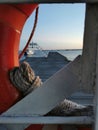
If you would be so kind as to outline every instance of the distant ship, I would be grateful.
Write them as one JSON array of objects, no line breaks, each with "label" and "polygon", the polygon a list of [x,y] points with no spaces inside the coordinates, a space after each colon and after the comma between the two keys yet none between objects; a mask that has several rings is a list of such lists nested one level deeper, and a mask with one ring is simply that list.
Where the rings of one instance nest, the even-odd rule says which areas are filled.
[{"label": "distant ship", "polygon": [[30,43],[26,51],[26,54],[29,55],[33,55],[34,53],[35,45],[36,47],[37,43],[32,43],[34,42]]},{"label": "distant ship", "polygon": [[25,56],[32,57],[47,57],[47,53],[36,43],[32,42],[33,43],[30,43],[25,53]]}]

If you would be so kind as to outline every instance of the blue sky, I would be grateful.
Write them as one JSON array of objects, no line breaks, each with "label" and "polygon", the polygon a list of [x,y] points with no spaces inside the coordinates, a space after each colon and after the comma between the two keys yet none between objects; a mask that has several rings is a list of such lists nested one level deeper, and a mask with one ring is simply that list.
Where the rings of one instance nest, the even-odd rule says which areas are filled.
[{"label": "blue sky", "polygon": [[[44,49],[81,49],[83,45],[83,38],[85,13],[85,4],[40,4],[39,7],[39,14],[37,27],[33,38],[32,41],[36,42]],[[20,49],[21,49],[25,46],[26,42],[28,39],[33,26],[34,20],[35,12],[33,12],[26,22],[22,32],[20,43]]]}]

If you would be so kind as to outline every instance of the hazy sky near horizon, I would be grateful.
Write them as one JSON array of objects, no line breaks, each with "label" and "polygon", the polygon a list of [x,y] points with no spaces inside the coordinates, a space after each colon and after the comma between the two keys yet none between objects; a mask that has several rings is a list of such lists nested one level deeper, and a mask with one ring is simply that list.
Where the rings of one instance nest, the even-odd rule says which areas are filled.
[{"label": "hazy sky near horizon", "polygon": [[[39,7],[39,11],[38,22],[36,30],[34,36],[32,40],[33,42],[37,42],[43,49],[81,49],[83,45],[83,37],[84,29],[85,11],[85,4],[40,4]],[[26,22],[22,32],[20,43],[20,49],[22,49],[25,45],[28,39],[32,29],[34,21],[35,13],[36,12],[33,12]]]}]

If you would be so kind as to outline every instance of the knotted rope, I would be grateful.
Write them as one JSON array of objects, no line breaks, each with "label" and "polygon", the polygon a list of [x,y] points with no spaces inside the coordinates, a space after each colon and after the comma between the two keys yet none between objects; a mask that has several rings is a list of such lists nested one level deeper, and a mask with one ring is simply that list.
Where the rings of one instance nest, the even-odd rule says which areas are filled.
[{"label": "knotted rope", "polygon": [[[11,70],[10,71],[10,79],[13,84],[23,95],[24,96],[31,92],[35,89],[41,86],[42,83],[40,78],[38,77],[40,76],[35,76],[35,74],[31,67],[30,66],[27,62],[23,62],[19,67],[16,67]],[[47,115],[58,116],[68,116],[72,115],[76,116],[75,115],[79,116],[84,115],[91,115],[89,116],[93,115],[93,110],[92,106],[84,106],[76,103],[66,99],[64,101],[57,105],[54,109],[50,111]]]},{"label": "knotted rope", "polygon": [[50,116],[92,116],[93,114],[93,106],[89,105],[87,106],[81,105],[69,100],[66,99],[60,103],[53,109],[48,113],[45,115]]},{"label": "knotted rope", "polygon": [[31,92],[32,91],[36,88],[40,86],[42,83],[40,78],[38,77],[40,76],[35,76],[35,74],[31,67],[30,66],[27,62],[22,62],[24,63],[21,63],[19,67],[16,67],[11,70],[10,69],[9,75],[10,73],[10,79],[13,84],[23,95],[24,96]]}]

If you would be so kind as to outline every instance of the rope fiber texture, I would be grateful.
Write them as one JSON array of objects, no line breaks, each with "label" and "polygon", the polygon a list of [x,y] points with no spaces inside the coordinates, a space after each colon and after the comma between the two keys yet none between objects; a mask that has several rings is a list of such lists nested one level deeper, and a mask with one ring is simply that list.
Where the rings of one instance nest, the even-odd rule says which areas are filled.
[{"label": "rope fiber texture", "polygon": [[89,105],[87,106],[81,105],[69,100],[66,99],[60,103],[53,109],[48,113],[45,115],[50,116],[93,116],[93,106]]},{"label": "rope fiber texture", "polygon": [[42,83],[40,78],[38,77],[40,76],[35,76],[35,73],[34,72],[28,63],[24,61],[24,62],[21,63],[19,67],[14,67],[11,71],[10,69],[9,76],[10,74],[10,79],[13,84],[23,95],[24,96],[26,95],[35,89],[35,88],[40,87],[40,86]]},{"label": "rope fiber texture", "polygon": [[[10,79],[12,83],[23,95],[24,96],[25,96],[39,87],[40,87],[42,83],[40,78],[38,77],[40,76],[36,76],[33,69],[32,69],[28,63],[24,61],[24,62],[21,63],[19,67],[16,67],[11,70],[10,69],[9,76],[10,74]],[[93,115],[93,107],[88,105],[88,106],[81,105],[66,99],[59,104],[53,109],[48,113],[45,115],[52,116],[86,116],[84,115],[89,116]]]}]

